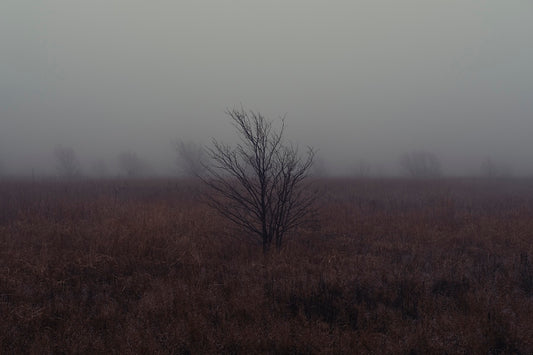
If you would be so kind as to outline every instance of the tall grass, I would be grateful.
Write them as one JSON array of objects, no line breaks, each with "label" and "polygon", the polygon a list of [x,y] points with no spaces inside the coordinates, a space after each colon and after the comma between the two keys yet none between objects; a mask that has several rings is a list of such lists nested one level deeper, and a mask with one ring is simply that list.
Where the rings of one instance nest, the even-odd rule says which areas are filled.
[{"label": "tall grass", "polygon": [[284,249],[265,258],[259,245],[194,198],[199,187],[194,182],[169,180],[52,182],[4,181],[0,186],[0,353],[355,353],[533,353],[533,181],[436,180],[432,181],[386,180],[329,180],[319,181],[323,192],[317,227],[299,229],[289,236]]}]

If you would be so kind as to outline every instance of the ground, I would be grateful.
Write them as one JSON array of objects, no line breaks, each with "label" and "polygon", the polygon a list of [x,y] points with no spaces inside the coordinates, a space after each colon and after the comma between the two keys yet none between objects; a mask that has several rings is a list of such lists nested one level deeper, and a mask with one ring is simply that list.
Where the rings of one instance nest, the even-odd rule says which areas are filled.
[{"label": "ground", "polygon": [[499,180],[461,179],[411,180],[395,179],[330,179],[315,181],[321,192],[317,221],[288,234],[283,249],[264,257],[259,241],[234,228],[198,199],[202,186],[191,181],[173,180],[86,180],[73,182],[5,180],[0,183],[0,353],[292,353],[524,353],[533,353],[533,180],[521,179]]}]

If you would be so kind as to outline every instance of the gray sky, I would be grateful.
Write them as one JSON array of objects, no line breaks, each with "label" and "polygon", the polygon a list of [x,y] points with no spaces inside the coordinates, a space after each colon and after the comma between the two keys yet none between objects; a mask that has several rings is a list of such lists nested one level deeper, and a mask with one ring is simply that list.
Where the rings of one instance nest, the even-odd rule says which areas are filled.
[{"label": "gray sky", "polygon": [[188,1],[102,0],[1,0],[0,5],[0,160],[3,166],[17,172],[36,170],[53,172],[53,150],[56,143],[73,147],[87,169],[94,160],[103,159],[112,167],[120,151],[131,150],[150,161],[160,172],[172,168],[173,153],[170,143],[175,138],[205,142],[212,136],[228,141],[233,136],[224,109],[242,105],[273,117],[287,114],[288,138],[302,145],[316,146],[327,165],[346,172],[362,158],[387,171],[397,171],[398,156],[405,151],[425,149],[440,156],[445,172],[476,172],[485,157],[509,163],[517,173],[533,172],[533,0],[414,0],[315,1],[193,0]]}]

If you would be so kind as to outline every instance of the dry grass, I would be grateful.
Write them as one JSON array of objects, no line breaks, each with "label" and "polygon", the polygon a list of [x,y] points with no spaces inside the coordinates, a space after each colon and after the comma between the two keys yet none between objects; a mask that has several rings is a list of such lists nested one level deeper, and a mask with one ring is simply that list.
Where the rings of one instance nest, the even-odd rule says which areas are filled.
[{"label": "dry grass", "polygon": [[260,248],[195,199],[195,184],[184,181],[87,181],[77,183],[5,181],[0,185],[0,353],[294,353],[533,353],[533,180],[487,181],[463,180],[418,181],[386,180],[331,180],[319,182],[323,189],[318,228],[298,231],[289,237],[282,252],[264,259]]}]

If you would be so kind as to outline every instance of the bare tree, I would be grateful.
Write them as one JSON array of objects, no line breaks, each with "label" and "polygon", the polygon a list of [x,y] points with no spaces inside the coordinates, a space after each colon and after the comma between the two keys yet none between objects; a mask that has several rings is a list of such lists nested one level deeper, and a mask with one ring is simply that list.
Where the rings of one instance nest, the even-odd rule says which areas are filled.
[{"label": "bare tree", "polygon": [[405,154],[401,157],[400,162],[401,167],[412,177],[425,178],[436,177],[441,175],[441,167],[440,162],[437,156],[431,152],[421,151],[413,151]]},{"label": "bare tree", "polygon": [[135,152],[125,152],[121,153],[118,157],[118,161],[119,167],[125,174],[127,176],[131,178],[134,177],[139,177],[144,172],[145,168],[145,164],[138,156]]},{"label": "bare tree", "polygon": [[68,179],[72,179],[81,176],[81,169],[80,164],[77,158],[74,150],[70,147],[64,147],[59,145],[54,148],[54,154],[56,161],[56,167],[60,176]]},{"label": "bare tree", "polygon": [[366,178],[370,176],[372,170],[372,166],[367,160],[361,159],[358,163],[356,168],[356,172],[357,176],[362,178]]},{"label": "bare tree", "polygon": [[497,177],[499,174],[498,169],[495,164],[492,160],[491,158],[487,158],[482,162],[481,167],[481,172],[482,176],[486,177],[491,178]]},{"label": "bare tree", "polygon": [[174,145],[177,155],[176,164],[181,173],[182,173],[189,177],[197,177],[202,176],[205,170],[204,168],[205,152],[202,146],[190,141],[186,142],[179,140],[174,143]]},{"label": "bare tree", "polygon": [[481,173],[483,177],[492,178],[500,178],[512,176],[512,169],[507,165],[503,163],[498,163],[494,161],[489,157],[484,160],[481,165]]},{"label": "bare tree", "polygon": [[281,118],[281,127],[276,131],[273,126],[273,122],[266,119],[257,112],[234,109],[227,112],[239,136],[240,142],[234,147],[212,140],[212,147],[206,148],[211,164],[205,166],[206,176],[201,178],[211,190],[207,195],[208,203],[223,216],[261,240],[264,254],[269,250],[273,241],[278,249],[282,246],[283,238],[288,231],[302,224],[311,213],[316,194],[306,189],[303,183],[312,165],[315,154],[313,148],[308,148],[306,158],[300,158],[297,147],[283,142],[284,128],[284,118]]}]

